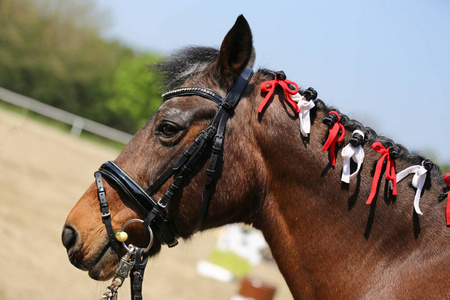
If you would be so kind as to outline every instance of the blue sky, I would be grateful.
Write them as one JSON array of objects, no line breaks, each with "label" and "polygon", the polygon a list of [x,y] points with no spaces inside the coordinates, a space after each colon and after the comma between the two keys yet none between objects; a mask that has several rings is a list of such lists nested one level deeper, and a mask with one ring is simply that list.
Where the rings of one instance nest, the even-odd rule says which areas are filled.
[{"label": "blue sky", "polygon": [[314,87],[325,104],[336,106],[340,111],[374,129],[380,134],[391,138],[407,147],[410,151],[428,155],[430,152],[435,160],[450,162],[450,133],[444,129],[450,121],[450,2],[445,0],[393,0],[309,1],[283,1],[229,0],[225,1],[173,0],[158,1],[130,0],[96,0],[98,9],[110,13],[111,25],[105,32],[105,37],[118,39],[135,48],[166,54],[188,45],[214,46],[219,47],[223,38],[239,14],[244,14],[252,29],[256,54],[256,68],[261,67],[285,71],[289,79],[295,81],[303,88]]}]

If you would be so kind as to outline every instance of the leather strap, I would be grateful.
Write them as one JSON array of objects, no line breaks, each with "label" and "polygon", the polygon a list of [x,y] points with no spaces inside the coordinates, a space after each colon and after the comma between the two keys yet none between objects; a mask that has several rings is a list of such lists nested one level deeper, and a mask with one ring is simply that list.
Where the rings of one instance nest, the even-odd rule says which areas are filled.
[{"label": "leather strap", "polygon": [[148,255],[144,252],[145,248],[137,248],[135,255],[135,263],[130,273],[131,289],[131,300],[143,300],[142,293],[142,289],[144,273],[146,265],[148,261]]},{"label": "leather strap", "polygon": [[217,132],[215,136],[211,154],[209,166],[206,172],[206,179],[204,191],[195,230],[199,232],[209,210],[210,202],[214,194],[218,178],[217,171],[223,149],[226,125],[229,118],[238,104],[240,99],[253,75],[253,70],[250,68],[246,68],[241,74],[226,97],[216,116],[213,121],[219,120],[217,127]]},{"label": "leather strap", "polygon": [[112,227],[111,219],[108,204],[106,200],[106,193],[104,187],[101,173],[98,171],[94,173],[95,180],[96,180],[98,200],[99,200],[101,214],[103,222],[105,225],[109,241],[113,250],[118,254],[119,254],[120,245],[118,241],[117,241],[115,237],[115,233]]},{"label": "leather strap", "polygon": [[227,109],[229,104],[233,109],[235,109],[243,93],[251,79],[253,75],[253,70],[250,68],[246,67],[237,79],[230,91],[227,95],[222,106],[223,106]]},{"label": "leather strap", "polygon": [[219,161],[220,160],[223,148],[225,126],[227,117],[224,116],[221,120],[219,124],[219,128],[213,143],[209,165],[206,171],[206,178],[204,192],[202,197],[202,201],[200,206],[198,219],[196,224],[195,231],[199,231],[206,217],[209,207],[210,202],[214,193],[218,177],[216,172],[218,167]]},{"label": "leather strap", "polygon": [[203,140],[206,133],[203,130],[196,138],[192,144],[190,145],[188,149],[184,151],[182,156],[181,156],[156,180],[150,187],[145,190],[149,195],[153,195],[172,175],[182,167],[197,150]]},{"label": "leather strap", "polygon": [[252,68],[246,68],[240,75],[224,100],[215,92],[205,88],[194,87],[190,88],[180,88],[163,94],[163,99],[166,100],[176,97],[197,95],[214,101],[221,104],[216,115],[205,130],[201,132],[187,150],[184,151],[182,156],[157,179],[146,191],[148,194],[153,195],[175,172],[180,171],[163,196],[158,202],[161,207],[165,208],[174,195],[182,186],[186,178],[194,167],[197,166],[207,149],[213,144],[210,162],[207,172],[206,184],[195,230],[199,230],[206,216],[212,196],[214,192],[216,183],[213,180],[217,167],[218,160],[223,147],[226,123],[236,107],[253,74]]},{"label": "leather strap", "polygon": [[[178,235],[173,224],[166,218],[166,213],[156,202],[151,196],[146,193],[144,189],[118,166],[113,161],[108,161],[100,167],[99,172],[118,186],[138,205],[143,212],[149,216],[152,216],[151,220],[147,217],[144,223],[145,227],[150,224],[155,226],[159,229],[156,233],[161,243],[165,243],[171,247],[175,246],[178,243],[176,239]],[[110,238],[111,243],[118,243],[113,234]]]},{"label": "leather strap", "polygon": [[208,148],[213,138],[216,130],[213,126],[209,126],[205,132],[204,130],[204,134],[201,134],[201,139],[198,146],[193,153],[189,158],[184,165],[182,165],[179,173],[169,187],[162,198],[159,202],[161,206],[165,207],[174,195],[182,185],[187,175],[191,172],[194,167],[198,165],[199,161],[203,156],[203,155]]}]

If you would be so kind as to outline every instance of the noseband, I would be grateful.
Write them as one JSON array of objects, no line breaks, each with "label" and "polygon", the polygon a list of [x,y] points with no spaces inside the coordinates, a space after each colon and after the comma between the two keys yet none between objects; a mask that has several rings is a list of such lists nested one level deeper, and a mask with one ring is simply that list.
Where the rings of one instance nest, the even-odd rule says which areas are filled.
[{"label": "noseband", "polygon": [[[206,181],[195,231],[199,231],[208,211],[210,201],[213,195],[218,176],[217,177],[218,162],[223,146],[226,123],[236,107],[253,74],[253,69],[245,68],[235,82],[230,91],[224,99],[216,92],[204,87],[186,87],[173,90],[162,95],[164,101],[175,97],[198,96],[211,100],[219,105],[218,111],[207,127],[197,136],[193,142],[174,163],[155,180],[152,185],[145,189],[116,164],[112,161],[105,162],[94,175],[96,180],[98,197],[102,217],[112,249],[119,254],[120,244],[115,237],[115,233],[111,223],[111,219],[102,178],[124,192],[129,199],[136,203],[139,208],[146,216],[142,223],[144,227],[154,231],[156,237],[161,243],[172,247],[177,245],[178,234],[173,221],[169,219],[166,208],[171,199],[193,172],[194,168],[198,166],[207,152],[211,153],[208,167],[206,171]],[[154,196],[160,189],[173,175],[173,181],[160,199],[156,200]]]}]

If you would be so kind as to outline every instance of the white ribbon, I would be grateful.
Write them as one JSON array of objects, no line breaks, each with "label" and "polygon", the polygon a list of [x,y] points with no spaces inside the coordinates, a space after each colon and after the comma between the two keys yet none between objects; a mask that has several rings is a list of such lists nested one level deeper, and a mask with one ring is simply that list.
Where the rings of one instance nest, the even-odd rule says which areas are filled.
[{"label": "white ribbon", "polygon": [[[359,171],[364,159],[365,154],[362,146],[360,144],[356,147],[352,146],[350,143],[342,149],[341,155],[343,158],[343,169],[341,179],[342,182],[349,183],[351,177],[355,176]],[[357,167],[356,171],[352,174],[350,174],[350,159],[353,159],[354,162],[357,163]],[[360,130],[356,130],[352,133],[358,133],[364,137],[364,133]]]},{"label": "white ribbon", "polygon": [[[414,173],[414,175],[412,181],[412,185],[417,189],[416,192],[414,202],[414,207],[417,214],[421,215],[423,214],[420,209],[419,206],[420,199],[422,190],[426,179],[427,170],[423,167],[423,163],[422,165],[419,165],[411,166],[396,174],[398,183],[400,181],[410,174]],[[391,189],[392,187],[392,182],[391,184]]]},{"label": "white ribbon", "polygon": [[312,109],[315,105],[314,101],[309,101],[303,96],[298,93],[291,97],[293,101],[297,102],[297,106],[299,107],[300,111],[299,115],[300,125],[300,129],[303,136],[307,137],[310,132],[311,125],[310,116],[310,109]]}]

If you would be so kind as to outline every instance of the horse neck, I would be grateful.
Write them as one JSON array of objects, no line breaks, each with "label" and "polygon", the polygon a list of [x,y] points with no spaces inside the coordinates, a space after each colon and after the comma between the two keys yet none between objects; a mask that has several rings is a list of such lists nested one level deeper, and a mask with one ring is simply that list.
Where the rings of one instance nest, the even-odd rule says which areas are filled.
[{"label": "horse neck", "polygon": [[[419,218],[413,211],[413,202],[415,190],[410,187],[410,179],[398,185],[399,195],[395,198],[385,197],[388,193],[384,178],[380,181],[378,196],[372,205],[365,204],[371,189],[374,163],[381,156],[368,145],[364,146],[366,154],[365,162],[357,178],[353,178],[348,186],[341,184],[342,159],[338,150],[335,168],[330,166],[328,153],[321,150],[329,129],[321,121],[326,112],[318,110],[311,131],[309,140],[302,140],[298,122],[289,107],[275,97],[271,105],[258,120],[255,130],[267,172],[266,185],[261,188],[266,191],[257,219],[254,223],[255,227],[261,229],[294,296],[333,296],[334,291],[343,296],[347,293],[355,292],[358,286],[370,280],[379,265],[406,258],[414,252],[413,248],[420,248],[424,258],[436,255],[436,249],[443,249],[449,238],[449,231],[445,227],[445,203],[437,200],[442,186],[434,181],[422,197],[421,207],[426,215]],[[409,165],[400,159],[397,163],[397,170],[401,170]],[[339,150],[349,142],[347,135]],[[318,285],[326,288],[318,292]],[[328,294],[319,294],[326,290]]]}]

